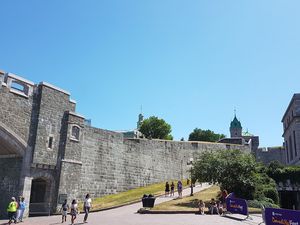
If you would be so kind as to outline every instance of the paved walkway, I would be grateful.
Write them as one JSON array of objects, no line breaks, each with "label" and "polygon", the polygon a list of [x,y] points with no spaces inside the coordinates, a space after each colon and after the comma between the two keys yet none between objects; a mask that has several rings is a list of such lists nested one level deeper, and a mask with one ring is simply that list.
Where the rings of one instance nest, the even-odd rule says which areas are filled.
[{"label": "paved walkway", "polygon": [[[89,216],[87,224],[94,225],[170,225],[168,224],[177,225],[213,225],[217,224],[226,225],[236,225],[249,224],[255,225],[259,224],[262,220],[260,215],[251,215],[252,220],[248,220],[242,221],[243,217],[234,216],[234,218],[223,217],[216,215],[206,215],[184,214],[140,214],[136,213],[138,209],[142,207],[141,203],[134,204],[110,210],[92,213]],[[19,224],[26,225],[56,225],[61,224],[61,216],[51,216],[49,217],[33,217],[27,218],[24,222]],[[155,203],[159,203],[171,200],[171,197],[165,197],[163,196],[156,199]],[[208,183],[201,186],[199,185],[194,188],[194,193],[204,189],[209,187]],[[75,222],[76,225],[84,224],[83,219],[84,215],[80,214]],[[183,196],[186,196],[190,194],[190,188],[183,190]],[[0,220],[0,225],[8,223],[6,220]],[[68,220],[66,224],[70,224],[70,216],[68,216]],[[175,198],[179,197],[175,193]]]}]

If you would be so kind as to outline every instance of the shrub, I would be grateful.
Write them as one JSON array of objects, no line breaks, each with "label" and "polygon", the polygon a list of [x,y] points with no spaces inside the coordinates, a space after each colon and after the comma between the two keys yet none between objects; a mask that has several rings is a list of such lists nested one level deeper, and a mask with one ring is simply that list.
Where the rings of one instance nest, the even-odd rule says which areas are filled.
[{"label": "shrub", "polygon": [[267,188],[263,190],[263,193],[266,198],[272,199],[275,204],[279,204],[279,196],[277,190],[273,188]]},{"label": "shrub", "polygon": [[266,207],[275,208],[279,208],[279,206],[275,204],[270,203],[274,200],[266,198],[263,200],[248,200],[248,206],[254,208],[261,208],[262,206]]}]

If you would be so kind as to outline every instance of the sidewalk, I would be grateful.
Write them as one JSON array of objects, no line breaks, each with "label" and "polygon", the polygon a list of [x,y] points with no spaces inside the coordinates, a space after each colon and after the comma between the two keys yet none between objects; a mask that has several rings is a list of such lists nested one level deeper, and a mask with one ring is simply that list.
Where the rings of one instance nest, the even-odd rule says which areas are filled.
[{"label": "sidewalk", "polygon": [[[124,206],[119,208],[103,211],[92,213],[89,215],[88,222],[89,225],[170,225],[168,224],[177,225],[197,225],[201,224],[210,225],[220,224],[225,225],[238,225],[251,224],[255,225],[259,224],[262,220],[261,215],[250,215],[254,218],[251,220],[243,221],[239,219],[232,219],[215,215],[206,215],[184,214],[175,214],[170,215],[162,214],[139,214],[135,212],[142,207],[141,202],[130,205]],[[66,223],[61,223],[61,216],[46,216],[44,217],[34,217],[26,218],[24,222],[19,224],[26,225],[47,225],[70,224],[70,216],[68,216]],[[156,204],[163,202],[168,201],[173,199],[173,197],[167,197],[161,196],[156,199]],[[194,193],[204,189],[208,188],[210,186],[207,184],[203,184],[202,186],[198,185],[194,188]],[[76,225],[80,225],[84,224],[83,219],[84,215],[80,214],[75,222]],[[183,196],[187,196],[190,195],[190,188],[188,188],[183,190]],[[0,220],[0,225],[7,224],[7,220]],[[176,193],[174,197],[177,198],[178,194]]]}]

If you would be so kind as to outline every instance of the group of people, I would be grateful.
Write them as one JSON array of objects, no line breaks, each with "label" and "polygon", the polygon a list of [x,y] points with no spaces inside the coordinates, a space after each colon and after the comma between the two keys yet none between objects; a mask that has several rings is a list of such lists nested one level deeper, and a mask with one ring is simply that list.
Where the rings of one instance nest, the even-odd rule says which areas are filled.
[{"label": "group of people", "polygon": [[[7,210],[9,220],[8,224],[14,223],[23,222],[23,218],[24,212],[26,208],[25,198],[21,196],[17,202],[15,197],[11,197],[11,201],[8,205]],[[65,199],[63,204],[62,205],[61,209],[62,219],[62,223],[66,222],[68,213],[71,215],[71,224],[74,224],[75,220],[76,220],[77,216],[80,212],[78,208],[78,203],[76,199],[73,199],[71,205],[68,204],[67,199]],[[83,209],[85,214],[84,217],[83,222],[86,223],[88,218],[89,213],[92,206],[92,201],[89,194],[88,193],[85,197],[83,205]]]},{"label": "group of people", "polygon": [[[73,199],[70,207],[69,204],[68,206],[67,199],[65,199],[64,203],[63,203],[61,208],[62,218],[62,223],[66,222],[68,213],[70,213],[71,217],[71,224],[73,225],[77,217],[77,216],[80,212],[78,208],[78,203],[76,199]],[[83,205],[83,209],[85,214],[83,221],[85,223],[87,223],[88,216],[91,208],[92,206],[92,201],[89,194],[88,193],[85,197]]]},{"label": "group of people", "polygon": [[8,204],[7,211],[9,220],[8,224],[11,224],[12,222],[16,223],[19,222],[23,222],[23,218],[24,212],[26,208],[25,198],[21,196],[20,196],[18,200],[18,202],[15,197],[12,197],[10,203]]},{"label": "group of people", "polygon": [[[226,208],[226,204],[225,201],[228,194],[226,190],[223,190],[220,197],[220,200],[215,200],[213,197],[208,204],[208,210],[209,214],[216,214],[223,215],[224,212]],[[203,200],[199,200],[198,206],[199,208],[199,213],[202,215],[206,214],[205,213],[205,202],[204,204]]]},{"label": "group of people", "polygon": [[[171,186],[168,181],[167,181],[165,185],[165,197],[170,196],[174,196],[175,189],[175,185],[173,181],[172,180]],[[182,192],[183,186],[181,181],[179,180],[177,183],[177,190],[179,198],[182,198]]]}]

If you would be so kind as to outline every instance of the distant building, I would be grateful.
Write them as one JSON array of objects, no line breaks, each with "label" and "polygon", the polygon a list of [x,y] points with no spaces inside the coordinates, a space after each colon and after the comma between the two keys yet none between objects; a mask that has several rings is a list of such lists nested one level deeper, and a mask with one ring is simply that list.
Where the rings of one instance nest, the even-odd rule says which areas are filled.
[{"label": "distant building", "polygon": [[286,151],[286,160],[288,165],[300,165],[300,94],[298,93],[299,94],[294,94],[283,117],[281,122],[283,123],[283,132],[284,144]]},{"label": "distant building", "polygon": [[127,139],[143,138],[144,136],[139,130],[140,127],[143,121],[143,117],[144,118],[142,113],[140,113],[138,117],[137,128],[133,130],[121,131],[117,131],[115,132],[122,133],[124,138]]},{"label": "distant building", "polygon": [[251,149],[252,153],[255,153],[257,151],[259,144],[259,136],[256,136],[249,133],[248,131],[243,133],[242,131],[242,127],[241,122],[237,119],[236,115],[234,115],[234,119],[231,121],[230,126],[230,133],[231,137],[229,138],[224,138],[218,141],[220,143],[238,144],[241,145],[249,145],[250,149]]}]

